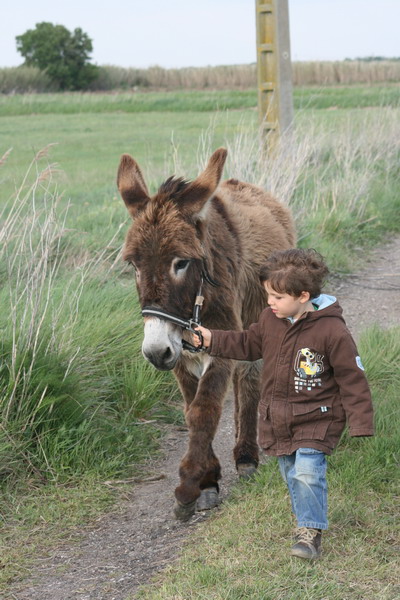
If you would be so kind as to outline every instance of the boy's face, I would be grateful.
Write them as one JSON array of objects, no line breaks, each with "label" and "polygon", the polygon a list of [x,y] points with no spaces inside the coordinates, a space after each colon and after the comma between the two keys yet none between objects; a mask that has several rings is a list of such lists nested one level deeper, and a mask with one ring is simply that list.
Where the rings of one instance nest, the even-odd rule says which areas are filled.
[{"label": "boy's face", "polygon": [[296,319],[297,319],[309,308],[307,304],[310,300],[310,294],[307,292],[302,292],[298,298],[285,293],[276,292],[269,284],[267,280],[263,284],[268,296],[268,303],[275,315],[276,316],[281,319],[290,317]]}]

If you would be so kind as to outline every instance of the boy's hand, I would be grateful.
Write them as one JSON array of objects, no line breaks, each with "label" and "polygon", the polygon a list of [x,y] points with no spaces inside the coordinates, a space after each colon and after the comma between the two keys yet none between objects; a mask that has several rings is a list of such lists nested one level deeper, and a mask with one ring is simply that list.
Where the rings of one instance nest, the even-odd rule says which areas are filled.
[{"label": "boy's hand", "polygon": [[[203,346],[207,348],[208,347],[209,347],[211,343],[211,339],[212,335],[210,330],[199,325],[198,325],[194,327],[194,329],[200,331],[201,334],[203,338]],[[199,347],[201,344],[201,342],[198,336],[192,333],[191,335],[192,337],[192,343],[195,347]]]}]

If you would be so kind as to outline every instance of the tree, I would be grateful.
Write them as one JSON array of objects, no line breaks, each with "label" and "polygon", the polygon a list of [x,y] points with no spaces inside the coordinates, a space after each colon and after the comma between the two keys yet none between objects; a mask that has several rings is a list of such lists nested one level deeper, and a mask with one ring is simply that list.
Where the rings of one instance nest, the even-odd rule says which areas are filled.
[{"label": "tree", "polygon": [[62,25],[56,25],[46,22],[36,24],[36,29],[31,29],[16,38],[18,52],[25,58],[25,64],[29,66],[35,66],[46,73],[52,81],[58,84],[61,90],[78,90],[87,88],[92,81],[98,77],[98,67],[89,63],[89,56],[93,49],[91,39],[80,28],[76,28],[72,33]]}]

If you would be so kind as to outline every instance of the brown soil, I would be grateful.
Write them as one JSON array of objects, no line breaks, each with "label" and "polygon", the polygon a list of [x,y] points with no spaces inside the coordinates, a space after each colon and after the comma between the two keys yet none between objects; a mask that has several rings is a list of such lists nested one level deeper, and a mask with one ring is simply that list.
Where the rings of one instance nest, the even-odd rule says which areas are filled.
[{"label": "brown soil", "polygon": [[[172,516],[173,491],[178,481],[178,465],[186,447],[187,432],[183,428],[171,427],[168,431],[163,443],[163,458],[151,465],[151,470],[159,475],[160,479],[134,485],[131,497],[123,500],[112,514],[105,515],[96,525],[83,531],[79,540],[56,548],[48,558],[38,559],[30,579],[13,585],[4,600],[125,600],[134,598],[138,587],[148,582],[155,573],[173,561],[178,555],[183,544],[195,529],[201,528],[208,513],[199,513],[188,523],[177,522]],[[399,324],[400,304],[400,236],[372,252],[362,271],[343,279],[335,277],[326,290],[339,298],[348,325],[356,340],[362,330],[376,322],[383,328]],[[228,397],[215,443],[216,452],[221,461],[223,472],[221,491],[222,500],[226,499],[236,480],[236,475],[231,457],[233,442],[232,402]]]}]

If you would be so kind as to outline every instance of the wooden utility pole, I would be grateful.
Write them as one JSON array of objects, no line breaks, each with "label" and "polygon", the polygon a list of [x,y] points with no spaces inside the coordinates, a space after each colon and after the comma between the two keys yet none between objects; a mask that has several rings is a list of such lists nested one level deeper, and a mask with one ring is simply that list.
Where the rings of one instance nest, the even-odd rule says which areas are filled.
[{"label": "wooden utility pole", "polygon": [[268,2],[261,0],[256,0],[257,55],[258,102],[260,122],[266,136],[266,141],[269,148],[275,147],[281,134],[291,130],[293,119],[293,100],[290,46],[289,17],[288,0],[272,0]]}]

